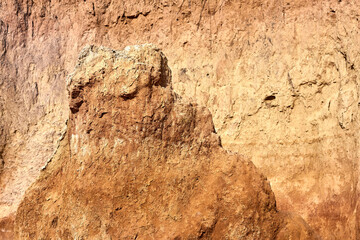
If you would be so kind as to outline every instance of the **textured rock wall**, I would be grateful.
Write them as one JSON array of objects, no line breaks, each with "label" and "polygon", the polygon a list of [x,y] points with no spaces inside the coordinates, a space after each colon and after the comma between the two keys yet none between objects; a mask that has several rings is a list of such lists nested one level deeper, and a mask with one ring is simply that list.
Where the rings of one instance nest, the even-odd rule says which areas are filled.
[{"label": "textured rock wall", "polygon": [[[274,195],[267,180],[258,173],[251,162],[242,160],[238,154],[229,154],[221,148],[219,138],[215,133],[211,114],[203,107],[183,102],[173,93],[170,73],[165,56],[153,45],[136,45],[119,52],[103,47],[87,47],[81,53],[76,69],[69,79],[70,116],[66,135],[53,159],[49,162],[38,180],[30,187],[17,211],[15,225],[16,239],[205,239],[276,239],[290,239],[298,235],[305,239],[313,239],[306,224],[297,222],[277,212]],[[291,231],[290,226],[295,226],[295,231]]]},{"label": "textured rock wall", "polygon": [[[32,19],[38,18],[32,12],[33,1],[1,1],[0,6],[0,52],[1,56],[0,63],[0,85],[2,110],[0,124],[6,133],[6,143],[3,153],[4,167],[0,179],[0,219],[14,213],[21,198],[27,188],[38,175],[41,167],[53,153],[62,128],[64,127],[67,113],[62,111],[64,102],[66,98],[64,70],[58,67],[62,65],[54,55],[59,53],[53,43],[41,44],[41,36],[29,31],[33,25]],[[56,38],[49,41],[55,43]]]},{"label": "textured rock wall", "polygon": [[254,162],[269,178],[281,209],[300,213],[325,239],[358,238],[359,234],[356,211],[358,207],[359,115],[359,89],[358,84],[359,48],[359,1],[320,0],[315,2],[306,0],[286,1],[225,1],[208,0],[198,1],[39,1],[9,1],[0,2],[0,76],[1,101],[5,102],[1,123],[8,134],[3,154],[5,164],[1,178],[0,207],[0,218],[14,212],[25,190],[38,174],[38,170],[52,155],[67,119],[67,103],[65,87],[65,79],[75,63],[78,51],[86,44],[106,45],[119,50],[127,45],[151,42],[161,47],[169,58],[169,64],[173,72],[173,85],[176,92],[209,108],[213,115],[215,127],[225,148],[239,152]]}]

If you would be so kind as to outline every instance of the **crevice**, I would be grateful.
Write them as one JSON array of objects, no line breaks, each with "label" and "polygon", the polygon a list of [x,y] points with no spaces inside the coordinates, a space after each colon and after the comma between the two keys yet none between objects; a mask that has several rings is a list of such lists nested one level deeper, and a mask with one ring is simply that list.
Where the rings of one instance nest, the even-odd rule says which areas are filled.
[{"label": "crevice", "polygon": [[70,108],[70,109],[72,113],[73,114],[77,113],[79,110],[81,106],[84,102],[85,101],[81,100],[73,104],[72,105]]},{"label": "crevice", "polygon": [[0,37],[2,34],[2,38],[0,44],[0,58],[4,57],[7,51],[7,38],[9,25],[4,22],[1,19],[0,21]]},{"label": "crevice", "polygon": [[101,114],[100,112],[99,118],[101,118],[109,112],[102,112]]},{"label": "crevice", "polygon": [[137,93],[137,91],[134,92],[129,94],[122,94],[120,97],[125,101],[131,100],[132,99],[136,97]]},{"label": "crevice", "polygon": [[263,99],[266,101],[271,101],[276,99],[277,98],[273,95],[269,95],[271,96],[267,96]]},{"label": "crevice", "polygon": [[203,10],[204,10],[206,2],[208,1],[206,0],[202,0],[202,4],[203,2],[202,7],[200,13],[199,19],[196,25],[197,25],[197,30],[199,30],[201,21],[202,19]]},{"label": "crevice", "polygon": [[136,19],[141,15],[145,17],[152,11],[148,11],[146,12],[137,12],[136,14],[130,15],[126,15],[125,12],[123,14],[121,18],[122,18],[122,21],[126,19],[130,19],[131,20]]},{"label": "crevice", "polygon": [[339,51],[340,55],[341,53],[345,61],[348,68],[352,70],[355,70],[355,64],[352,62],[350,60],[346,52],[338,49],[338,53]]}]

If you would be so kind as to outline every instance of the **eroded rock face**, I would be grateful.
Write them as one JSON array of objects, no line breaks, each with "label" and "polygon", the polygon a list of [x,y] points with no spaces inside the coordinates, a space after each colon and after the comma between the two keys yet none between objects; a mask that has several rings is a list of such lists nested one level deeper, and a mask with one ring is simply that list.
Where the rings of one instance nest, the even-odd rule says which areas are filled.
[{"label": "eroded rock face", "polygon": [[87,44],[103,45],[118,49],[128,45],[151,42],[157,44],[169,58],[169,65],[173,72],[173,88],[178,94],[210,109],[213,116],[214,124],[225,148],[240,153],[255,163],[270,180],[280,209],[298,213],[326,239],[359,239],[359,211],[358,206],[359,192],[359,73],[359,1],[351,0],[235,1],[224,0],[158,1],[128,1],[92,0],[82,1],[10,0],[0,2],[0,101],[4,102],[0,123],[7,133],[3,152],[4,168],[0,181],[0,219],[14,213],[26,189],[38,176],[40,167],[50,158],[57,147],[58,139],[62,137],[68,109],[65,79],[75,64],[78,52]]},{"label": "eroded rock face", "polygon": [[[228,153],[221,148],[219,138],[215,132],[211,115],[205,108],[183,102],[172,92],[171,75],[165,56],[154,45],[131,46],[122,51],[116,51],[102,47],[87,47],[81,52],[77,66],[68,81],[70,116],[67,133],[53,159],[46,166],[39,179],[29,189],[17,212],[15,228],[17,239],[153,239],[275,239],[280,230],[285,237],[292,232],[283,227],[285,218],[277,212],[274,195],[267,180],[258,173],[252,163],[241,159],[239,155]],[[305,239],[311,239],[312,234],[303,223],[303,229],[296,228]]]}]

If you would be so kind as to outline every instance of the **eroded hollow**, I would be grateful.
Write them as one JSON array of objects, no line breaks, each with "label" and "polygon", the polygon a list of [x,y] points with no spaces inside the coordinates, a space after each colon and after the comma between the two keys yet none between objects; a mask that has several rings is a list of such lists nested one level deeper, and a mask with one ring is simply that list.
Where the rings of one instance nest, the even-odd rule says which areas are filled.
[{"label": "eroded hollow", "polygon": [[271,96],[267,96],[263,99],[266,101],[270,101],[275,99],[277,98],[273,95],[269,95]]}]

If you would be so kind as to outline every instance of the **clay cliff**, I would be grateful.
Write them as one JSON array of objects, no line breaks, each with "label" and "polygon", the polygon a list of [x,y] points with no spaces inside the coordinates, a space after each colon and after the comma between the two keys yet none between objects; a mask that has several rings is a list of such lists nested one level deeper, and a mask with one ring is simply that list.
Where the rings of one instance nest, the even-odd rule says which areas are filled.
[{"label": "clay cliff", "polygon": [[212,114],[215,127],[225,149],[242,154],[246,159],[251,160],[270,181],[280,210],[299,213],[324,239],[359,239],[359,189],[359,64],[359,2],[354,0],[309,0],[279,1],[271,0],[231,1],[227,0],[153,1],[133,1],[89,0],[83,1],[7,0],[0,2],[0,153],[0,219],[4,218],[4,227],[9,225],[26,190],[39,175],[39,170],[53,155],[63,135],[68,115],[68,104],[66,88],[66,77],[72,70],[81,49],[88,44],[102,45],[117,49],[133,44],[154,43],[161,48],[169,59],[169,65],[172,70],[174,91],[186,99],[208,108]]},{"label": "clay cliff", "polygon": [[[164,55],[153,45],[131,46],[120,52],[102,47],[87,46],[81,53],[75,70],[68,79],[70,117],[67,130],[54,157],[45,165],[39,179],[30,187],[17,211],[15,229],[17,239],[273,239],[287,239],[297,235],[304,239],[312,239],[312,233],[306,224],[300,224],[292,233],[285,225],[289,219],[276,210],[275,198],[268,183],[251,162],[244,160],[237,154],[231,154],[221,148],[219,138],[215,132],[211,114],[203,107],[183,102],[172,90],[171,73]],[[296,226],[295,221],[289,222]]]}]

